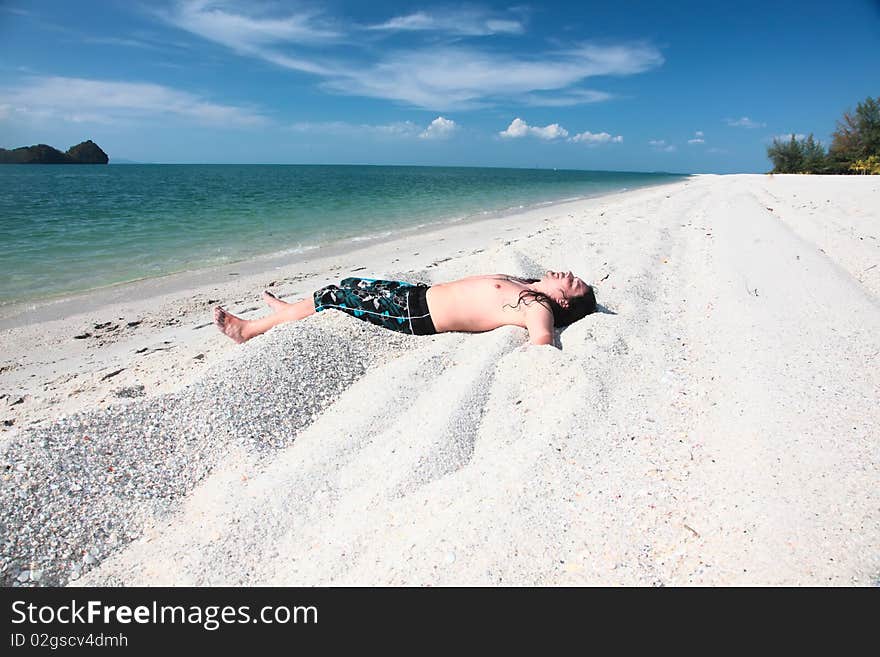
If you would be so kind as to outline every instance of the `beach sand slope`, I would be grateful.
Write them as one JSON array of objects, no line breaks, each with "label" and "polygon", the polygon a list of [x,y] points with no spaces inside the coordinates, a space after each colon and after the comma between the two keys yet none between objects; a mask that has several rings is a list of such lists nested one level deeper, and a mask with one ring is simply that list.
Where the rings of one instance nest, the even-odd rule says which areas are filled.
[{"label": "beach sand slope", "polygon": [[[560,348],[528,346],[526,331],[511,326],[480,335],[400,336],[338,314],[322,313],[222,352],[183,390],[50,423],[19,434],[7,444],[3,498],[8,570],[25,568],[28,557],[59,581],[91,585],[564,585],[873,584],[880,573],[880,269],[880,184],[869,177],[697,176],[684,182],[549,208],[514,235],[470,245],[477,250],[410,274],[427,282],[492,271],[529,275],[547,268],[568,268],[595,282],[601,311],[559,332]],[[121,440],[131,474],[102,489],[88,469],[108,466],[81,446],[84,430],[106,452]],[[69,538],[53,518],[66,503],[65,520]]]}]

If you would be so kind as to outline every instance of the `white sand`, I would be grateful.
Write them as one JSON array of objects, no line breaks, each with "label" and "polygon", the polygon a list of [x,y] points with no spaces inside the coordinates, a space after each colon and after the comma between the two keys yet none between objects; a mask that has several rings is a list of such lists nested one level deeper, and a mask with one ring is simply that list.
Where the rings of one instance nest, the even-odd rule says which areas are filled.
[{"label": "white sand", "polygon": [[[490,584],[873,584],[880,573],[880,268],[880,187],[877,177],[698,176],[687,182],[550,207],[475,227],[458,226],[402,243],[388,244],[302,267],[311,276],[279,284],[282,294],[300,295],[361,265],[365,275],[397,274],[431,282],[496,271],[520,274],[565,267],[594,282],[603,311],[560,332],[561,349],[526,346],[526,331],[511,326],[481,335],[447,334],[426,338],[370,368],[295,438],[295,444],[260,459],[240,449],[226,449],[216,468],[167,516],[157,517],[142,537],[103,562],[77,583],[141,585]],[[110,307],[44,325],[6,330],[0,345],[15,368],[1,373],[5,393],[29,395],[25,402],[12,408],[19,426],[112,398],[113,389],[140,381],[150,395],[200,376],[223,377],[223,363],[260,362],[260,354],[314,338],[356,320],[325,312],[237,347],[197,325],[209,321],[206,300],[214,291],[208,288]],[[145,318],[144,324],[161,324],[189,297],[178,324],[157,331],[141,324],[102,347],[69,336],[105,318]],[[262,283],[297,275],[284,270],[216,285],[223,299],[256,298]],[[164,340],[175,346],[137,361],[131,351]],[[102,383],[101,371],[127,370]]]}]

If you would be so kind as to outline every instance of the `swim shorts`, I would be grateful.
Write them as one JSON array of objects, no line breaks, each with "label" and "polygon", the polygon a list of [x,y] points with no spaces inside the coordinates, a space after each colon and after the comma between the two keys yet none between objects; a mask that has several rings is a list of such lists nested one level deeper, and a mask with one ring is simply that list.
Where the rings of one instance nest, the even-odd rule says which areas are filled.
[{"label": "swim shorts", "polygon": [[428,309],[426,296],[429,285],[395,281],[352,277],[341,280],[340,286],[328,285],[314,292],[313,298],[316,311],[322,311],[329,308],[340,310],[358,318],[394,331],[415,335],[429,335],[437,333]]}]

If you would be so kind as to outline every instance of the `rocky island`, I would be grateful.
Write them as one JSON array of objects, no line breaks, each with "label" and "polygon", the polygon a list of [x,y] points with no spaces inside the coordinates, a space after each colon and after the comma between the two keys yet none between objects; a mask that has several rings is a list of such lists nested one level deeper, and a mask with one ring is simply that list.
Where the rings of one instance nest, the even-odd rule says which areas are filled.
[{"label": "rocky island", "polygon": [[87,140],[70,148],[67,152],[62,152],[50,146],[43,144],[17,148],[10,150],[0,148],[0,164],[108,164],[109,156],[96,144],[92,140]]}]

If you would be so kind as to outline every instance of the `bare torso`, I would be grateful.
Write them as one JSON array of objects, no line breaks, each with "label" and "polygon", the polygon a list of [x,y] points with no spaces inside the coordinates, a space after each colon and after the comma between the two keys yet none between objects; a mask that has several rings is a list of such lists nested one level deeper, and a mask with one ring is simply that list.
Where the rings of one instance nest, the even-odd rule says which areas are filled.
[{"label": "bare torso", "polygon": [[447,283],[432,285],[427,292],[427,303],[431,318],[437,331],[480,332],[489,331],[504,325],[514,325],[526,328],[525,316],[527,308],[526,304],[517,304],[521,292],[529,287],[527,283],[511,280],[503,274],[473,276]]}]

